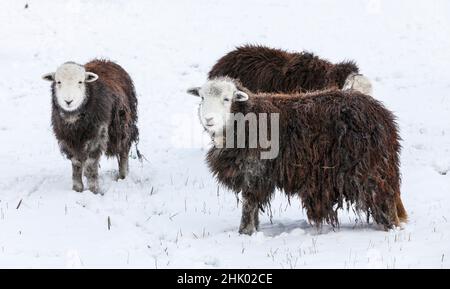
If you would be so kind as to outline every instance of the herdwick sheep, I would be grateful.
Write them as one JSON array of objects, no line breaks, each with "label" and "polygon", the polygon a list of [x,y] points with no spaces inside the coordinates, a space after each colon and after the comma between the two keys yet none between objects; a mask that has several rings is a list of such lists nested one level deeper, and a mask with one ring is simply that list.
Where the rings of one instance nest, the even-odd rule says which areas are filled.
[{"label": "herdwick sheep", "polygon": [[62,152],[66,157],[72,161],[73,177],[73,190],[80,192],[84,189],[82,180],[83,170],[88,182],[89,190],[95,193],[100,192],[98,181],[98,170],[100,156],[104,153],[109,157],[118,157],[119,171],[118,178],[124,179],[128,172],[128,160],[129,152],[133,142],[137,142],[138,138],[137,117],[137,99],[133,83],[127,72],[119,65],[110,61],[97,59],[83,65],[72,62],[67,62],[62,65],[53,73],[44,74],[43,79],[51,82],[52,104],[52,126]]},{"label": "herdwick sheep", "polygon": [[293,53],[278,49],[274,49],[262,46],[246,45],[238,48],[222,57],[213,67],[209,73],[209,79],[226,76],[239,80],[245,87],[253,92],[282,92],[286,93],[311,91],[329,88],[350,89],[358,90],[365,94],[372,95],[372,86],[366,77],[358,73],[359,70],[354,61],[345,61],[337,64],[333,64],[326,60],[322,59],[309,52]]},{"label": "herdwick sheep", "polygon": [[[201,97],[199,113],[201,123],[214,139],[215,144],[207,154],[207,164],[219,183],[238,194],[242,192],[243,202],[242,218],[239,233],[251,234],[258,229],[258,210],[268,205],[276,189],[284,190],[288,197],[297,196],[301,199],[309,221],[317,226],[327,222],[333,226],[339,225],[337,210],[354,204],[354,210],[358,213],[365,213],[368,221],[370,215],[373,220],[387,229],[406,221],[407,215],[400,197],[399,155],[400,151],[399,136],[394,115],[376,100],[357,91],[326,90],[302,94],[254,94],[242,86],[238,81],[226,77],[210,79],[204,86],[189,89],[188,93]],[[233,116],[237,114],[248,115],[255,114],[259,123],[263,120],[261,115],[274,114],[279,116],[279,126],[274,128],[279,130],[278,155],[271,159],[262,159],[259,154],[268,147],[259,144],[255,147],[236,148],[228,146],[228,138],[231,134],[233,140],[238,137],[237,122]],[[246,137],[249,132],[250,122],[244,121]],[[244,141],[247,145],[252,141],[248,138]],[[272,124],[266,126],[274,131]],[[264,133],[260,128],[259,134]]]}]

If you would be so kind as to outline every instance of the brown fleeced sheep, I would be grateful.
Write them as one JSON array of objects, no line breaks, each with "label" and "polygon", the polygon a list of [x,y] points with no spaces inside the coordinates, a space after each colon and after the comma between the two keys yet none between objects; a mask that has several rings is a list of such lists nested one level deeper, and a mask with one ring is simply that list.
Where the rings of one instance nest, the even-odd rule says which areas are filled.
[{"label": "brown fleeced sheep", "polygon": [[72,161],[73,177],[73,190],[80,192],[84,189],[82,180],[83,170],[88,182],[89,190],[95,193],[100,192],[98,181],[98,170],[100,158],[103,152],[109,157],[117,157],[119,165],[119,178],[124,179],[128,172],[128,162],[129,152],[133,142],[137,142],[138,138],[137,117],[137,99],[133,83],[127,72],[119,65],[110,61],[97,59],[83,65],[72,62],[63,63],[55,72],[44,75],[43,79],[51,81],[52,101],[52,126],[62,152],[66,157]]},{"label": "brown fleeced sheep", "polygon": [[359,69],[354,61],[346,61],[335,64],[320,58],[311,53],[306,52],[296,53],[291,53],[283,50],[270,48],[263,46],[246,45],[235,49],[224,56],[215,64],[209,73],[209,78],[222,77],[227,76],[238,80],[248,89],[253,92],[277,92],[281,93],[304,92],[330,88],[349,89],[353,89],[371,95],[372,91],[372,87],[369,80],[359,73]]},{"label": "brown fleeced sheep", "polygon": [[[279,118],[279,144],[278,155],[271,159],[261,159],[261,152],[265,150],[260,144],[255,148],[249,148],[247,139],[245,148],[230,147],[224,144],[213,146],[207,154],[207,162],[210,169],[219,182],[236,193],[242,193],[244,205],[239,233],[252,234],[258,227],[258,210],[269,204],[276,188],[282,190],[290,197],[295,196],[300,197],[309,221],[319,226],[323,223],[328,223],[334,226],[338,225],[338,210],[352,204],[358,214],[362,212],[387,229],[406,221],[407,215],[400,197],[399,155],[400,151],[399,136],[394,115],[379,102],[371,97],[355,91],[327,90],[303,94],[254,94],[240,85],[237,81],[227,78],[215,78],[207,82],[204,86],[189,89],[188,93],[202,97],[199,112],[201,123],[214,139],[216,144],[225,141],[229,127],[237,124],[231,116],[238,114],[256,115],[257,121],[261,123],[261,114],[277,114]],[[235,128],[233,138],[237,137]],[[216,136],[224,135],[223,139]]]}]

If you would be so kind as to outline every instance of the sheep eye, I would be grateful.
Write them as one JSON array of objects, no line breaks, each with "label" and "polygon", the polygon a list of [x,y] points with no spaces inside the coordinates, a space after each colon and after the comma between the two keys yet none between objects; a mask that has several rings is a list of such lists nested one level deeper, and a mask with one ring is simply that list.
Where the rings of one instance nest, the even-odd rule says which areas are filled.
[{"label": "sheep eye", "polygon": [[225,103],[226,102],[230,101],[230,99],[228,98],[224,98]]},{"label": "sheep eye", "polygon": [[77,83],[81,84],[84,82],[80,81]]},{"label": "sheep eye", "polygon": [[61,81],[57,81],[57,84],[61,84]]}]

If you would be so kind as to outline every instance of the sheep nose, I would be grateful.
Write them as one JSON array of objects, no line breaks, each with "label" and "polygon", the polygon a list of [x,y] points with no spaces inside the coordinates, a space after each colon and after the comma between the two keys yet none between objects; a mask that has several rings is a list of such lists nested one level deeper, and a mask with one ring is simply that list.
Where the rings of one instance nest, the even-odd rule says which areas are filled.
[{"label": "sheep nose", "polygon": [[65,101],[68,106],[70,106],[70,105],[73,101],[74,100],[66,101],[68,100]]}]

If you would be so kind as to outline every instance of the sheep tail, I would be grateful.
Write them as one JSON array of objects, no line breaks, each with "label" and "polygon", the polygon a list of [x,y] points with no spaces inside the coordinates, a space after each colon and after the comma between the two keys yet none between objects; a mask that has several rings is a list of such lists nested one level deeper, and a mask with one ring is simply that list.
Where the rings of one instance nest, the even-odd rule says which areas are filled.
[{"label": "sheep tail", "polygon": [[138,147],[139,143],[139,138],[135,143],[135,147],[137,158],[142,165],[143,163],[143,161],[149,162],[147,158],[146,158],[144,154],[142,154]]}]

